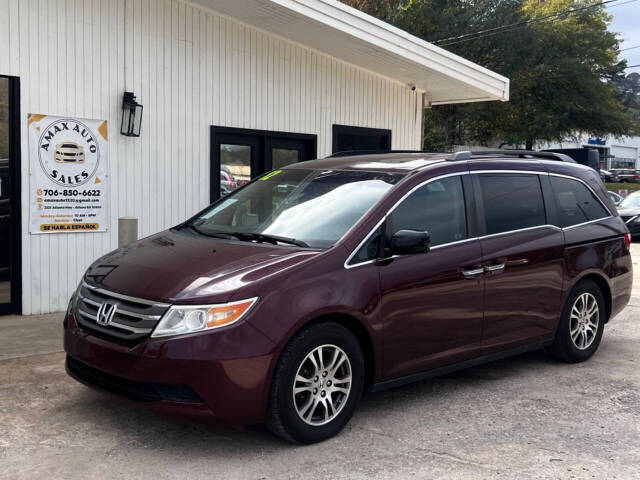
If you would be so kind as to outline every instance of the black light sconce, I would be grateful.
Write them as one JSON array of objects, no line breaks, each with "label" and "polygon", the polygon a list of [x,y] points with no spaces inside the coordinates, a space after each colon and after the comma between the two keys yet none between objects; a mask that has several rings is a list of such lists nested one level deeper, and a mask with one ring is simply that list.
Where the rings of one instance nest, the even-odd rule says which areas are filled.
[{"label": "black light sconce", "polygon": [[133,92],[125,92],[123,96],[123,102],[122,107],[123,113],[121,127],[121,134],[125,136],[134,137],[139,137],[140,135],[142,117],[143,109],[143,105],[137,103],[136,98]]}]

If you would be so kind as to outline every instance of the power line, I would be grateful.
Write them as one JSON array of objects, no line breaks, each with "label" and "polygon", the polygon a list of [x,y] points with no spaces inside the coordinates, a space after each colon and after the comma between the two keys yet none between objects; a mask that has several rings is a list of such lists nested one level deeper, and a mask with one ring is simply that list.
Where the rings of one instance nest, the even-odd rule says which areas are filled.
[{"label": "power line", "polygon": [[635,45],[637,46],[627,47],[619,50],[622,51],[620,52],[624,51],[640,48],[640,45]]},{"label": "power line", "polygon": [[640,67],[640,64],[636,64],[636,65],[627,66],[626,69],[637,68],[635,67]]},{"label": "power line", "polygon": [[[615,2],[620,0],[606,0],[594,4],[578,8],[570,9],[560,12],[528,20],[525,20],[511,24],[478,31],[457,36],[449,37],[435,41],[434,43],[440,46],[447,46],[486,37],[520,28],[529,24],[557,18],[566,15],[608,4]],[[634,2],[638,0],[628,0],[625,2],[611,6],[616,6]]]}]

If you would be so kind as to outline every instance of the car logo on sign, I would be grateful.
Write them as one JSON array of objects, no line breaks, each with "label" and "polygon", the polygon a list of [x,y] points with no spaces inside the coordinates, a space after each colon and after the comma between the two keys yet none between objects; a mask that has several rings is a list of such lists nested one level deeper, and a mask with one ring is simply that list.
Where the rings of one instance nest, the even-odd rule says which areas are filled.
[{"label": "car logo on sign", "polygon": [[108,326],[111,322],[115,314],[117,309],[117,305],[109,302],[104,302],[99,308],[96,315],[96,320],[99,325],[104,326]]}]

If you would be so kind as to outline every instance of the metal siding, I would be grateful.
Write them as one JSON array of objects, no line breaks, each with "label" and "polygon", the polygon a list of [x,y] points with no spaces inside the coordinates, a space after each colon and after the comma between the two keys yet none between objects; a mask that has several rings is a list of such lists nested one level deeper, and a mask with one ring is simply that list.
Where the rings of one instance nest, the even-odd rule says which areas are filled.
[{"label": "metal siding", "polygon": [[[139,217],[141,238],[171,226],[207,205],[209,197],[209,125],[318,134],[318,157],[331,154],[333,123],[393,130],[393,149],[420,148],[420,96],[405,86],[367,72],[180,0],[89,0],[0,0],[0,73],[21,77],[22,145],[23,313],[32,314],[63,310],[82,273],[93,260],[117,247],[117,218],[123,216]],[[29,169],[27,139],[27,112],[107,119],[109,123],[109,202],[110,230],[106,233],[32,235],[28,233]],[[144,107],[142,134],[137,140],[119,135],[122,94],[126,89],[133,90]]]}]

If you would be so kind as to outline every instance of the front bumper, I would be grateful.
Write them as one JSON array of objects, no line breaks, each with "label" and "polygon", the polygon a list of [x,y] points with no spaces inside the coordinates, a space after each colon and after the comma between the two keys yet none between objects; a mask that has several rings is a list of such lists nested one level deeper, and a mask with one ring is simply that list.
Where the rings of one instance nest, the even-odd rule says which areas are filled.
[{"label": "front bumper", "polygon": [[65,317],[64,347],[67,354],[67,371],[75,380],[162,413],[186,419],[224,424],[247,424],[263,422],[273,365],[277,354],[274,344],[246,321],[217,331],[172,338],[148,338],[133,346],[115,343],[92,335],[77,324],[72,313]]}]

